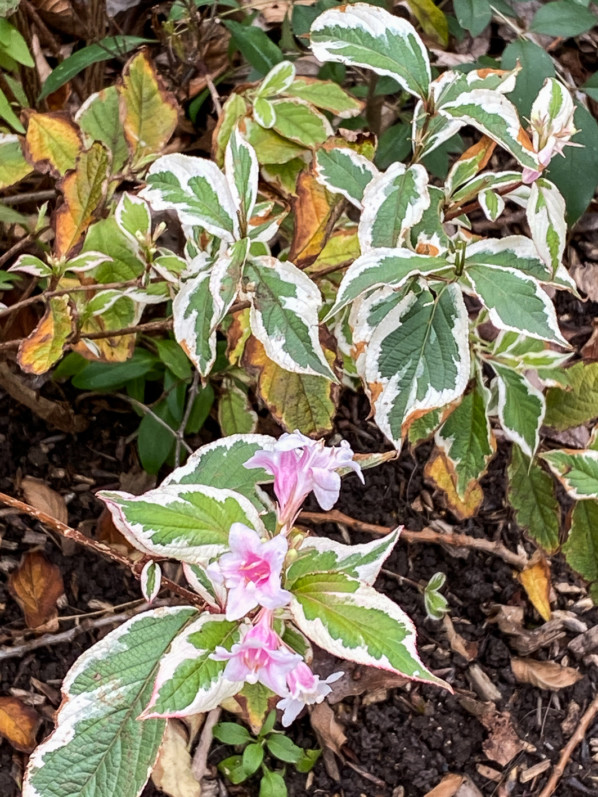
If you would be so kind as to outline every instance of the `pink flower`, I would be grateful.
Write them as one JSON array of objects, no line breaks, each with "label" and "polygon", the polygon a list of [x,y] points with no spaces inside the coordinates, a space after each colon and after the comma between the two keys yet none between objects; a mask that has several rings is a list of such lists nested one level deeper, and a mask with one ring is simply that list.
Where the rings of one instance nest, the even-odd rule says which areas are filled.
[{"label": "pink flower", "polygon": [[230,553],[223,554],[218,561],[207,568],[208,575],[217,583],[224,583],[228,591],[226,610],[226,619],[231,621],[239,619],[259,605],[269,609],[275,609],[286,605],[290,600],[290,593],[281,588],[281,570],[288,548],[287,538],[279,535],[270,540],[262,541],[257,532],[241,523],[237,522],[231,526],[229,537]]},{"label": "pink flower", "polygon": [[287,683],[290,694],[277,703],[277,708],[283,709],[282,725],[287,728],[297,717],[305,705],[320,704],[328,694],[332,691],[329,685],[340,678],[344,674],[340,672],[334,673],[323,681],[311,671],[307,664],[302,661],[287,675]]},{"label": "pink flower", "polygon": [[349,468],[357,473],[363,483],[363,477],[360,467],[353,459],[353,453],[347,441],[342,441],[339,447],[326,448],[323,440],[315,441],[296,431],[291,434],[282,434],[272,451],[259,451],[244,464],[249,468],[261,467],[274,476],[274,489],[279,505],[279,523],[291,525],[299,511],[304,500],[312,489],[322,509],[329,510],[338,499],[341,481],[336,469]]},{"label": "pink flower", "polygon": [[271,629],[271,613],[265,612],[257,624],[250,629],[240,643],[235,643],[230,652],[222,647],[217,647],[211,658],[217,661],[228,661],[223,674],[226,679],[233,682],[246,682],[252,684],[259,682],[280,696],[288,694],[286,682],[287,674],[296,667],[301,660],[300,656],[281,646],[280,637]]}]

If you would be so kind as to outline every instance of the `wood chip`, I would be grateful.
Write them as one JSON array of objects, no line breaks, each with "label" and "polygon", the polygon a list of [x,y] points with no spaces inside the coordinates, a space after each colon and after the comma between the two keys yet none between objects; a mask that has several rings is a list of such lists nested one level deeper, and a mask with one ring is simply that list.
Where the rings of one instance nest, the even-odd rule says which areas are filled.
[{"label": "wood chip", "polygon": [[472,664],[467,671],[468,678],[473,689],[483,701],[497,702],[502,699],[501,693],[489,677],[478,664]]},{"label": "wood chip", "polygon": [[584,656],[598,648],[598,625],[595,625],[585,632],[576,637],[568,644],[568,648],[576,657],[580,657]]},{"label": "wood chip", "polygon": [[550,760],[546,758],[546,760],[539,762],[528,769],[522,770],[519,776],[520,783],[526,783],[536,778],[550,768],[551,764]]}]

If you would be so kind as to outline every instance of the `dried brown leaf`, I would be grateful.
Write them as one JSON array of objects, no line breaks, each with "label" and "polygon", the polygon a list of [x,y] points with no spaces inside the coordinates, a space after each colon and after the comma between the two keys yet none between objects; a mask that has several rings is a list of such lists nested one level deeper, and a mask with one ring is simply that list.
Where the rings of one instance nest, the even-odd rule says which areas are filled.
[{"label": "dried brown leaf", "polygon": [[64,592],[64,586],[62,576],[59,568],[49,562],[41,552],[35,551],[26,554],[18,568],[9,577],[9,590],[24,612],[26,624],[31,628],[36,628],[48,622],[55,614],[57,600]]},{"label": "dried brown leaf", "polygon": [[61,495],[51,488],[43,481],[26,475],[21,482],[21,488],[24,496],[27,503],[39,510],[49,515],[65,525],[68,523],[68,511],[64,499]]},{"label": "dried brown leaf", "polygon": [[467,775],[460,775],[453,773],[449,773],[445,775],[440,783],[430,791],[426,793],[425,797],[482,797],[481,793]]},{"label": "dried brown leaf", "polygon": [[478,652],[478,645],[474,642],[468,642],[460,635],[455,631],[453,623],[448,614],[443,617],[443,624],[451,649],[470,662],[476,659]]},{"label": "dried brown leaf", "polygon": [[339,195],[333,195],[319,182],[311,171],[302,171],[299,176],[297,182],[297,195],[294,199],[293,207],[295,215],[295,225],[293,238],[289,255],[289,259],[300,268],[304,268],[314,262],[322,251],[342,210],[343,204]]},{"label": "dried brown leaf", "polygon": [[517,680],[522,683],[527,683],[542,689],[556,691],[571,686],[583,678],[582,674],[574,668],[559,665],[555,662],[521,658],[512,658],[511,663],[512,670]]},{"label": "dried brown leaf", "polygon": [[36,735],[40,722],[40,718],[37,712],[31,707],[26,705],[19,699],[15,697],[0,697],[0,734],[8,740],[12,747],[21,752],[31,752],[36,746]]},{"label": "dried brown leaf", "polygon": [[310,722],[315,732],[322,747],[333,752],[338,755],[342,755],[342,748],[347,740],[342,726],[338,721],[333,710],[325,701],[314,706],[310,713]]},{"label": "dried brown leaf", "polygon": [[551,618],[550,598],[551,582],[550,566],[546,558],[538,552],[528,567],[518,574],[517,578],[523,586],[531,602],[542,618],[548,622]]},{"label": "dried brown leaf", "polygon": [[170,797],[201,797],[201,786],[192,773],[192,759],[188,749],[187,735],[184,726],[176,720],[168,720],[165,733],[151,777],[155,786]]}]

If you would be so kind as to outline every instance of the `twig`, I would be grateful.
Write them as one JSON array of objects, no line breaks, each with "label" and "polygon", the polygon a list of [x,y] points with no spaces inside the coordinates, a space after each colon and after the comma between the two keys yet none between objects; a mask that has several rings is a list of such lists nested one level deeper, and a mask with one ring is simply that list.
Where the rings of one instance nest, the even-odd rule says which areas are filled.
[{"label": "twig", "polygon": [[192,766],[192,772],[197,781],[200,782],[206,773],[207,769],[207,759],[213,739],[213,728],[218,723],[222,709],[218,707],[209,712],[205,720],[198,745],[193,757]]},{"label": "twig", "polygon": [[[12,507],[37,520],[65,538],[70,539],[104,556],[108,557],[129,569],[136,578],[140,579],[140,572],[139,563],[134,562],[108,545],[86,536],[76,529],[68,526],[42,511],[26,503],[0,492],[0,503]],[[162,577],[161,585],[199,608],[210,610],[197,594],[179,585],[167,578]]]},{"label": "twig", "polygon": [[16,646],[0,648],[0,661],[17,657],[21,657],[38,648],[70,642],[77,636],[82,633],[110,625],[124,622],[133,616],[146,610],[152,606],[144,601],[141,605],[122,613],[103,616],[98,618],[85,620],[65,631],[55,634],[47,633]]},{"label": "twig", "polygon": [[[481,538],[475,538],[458,532],[441,533],[427,527],[420,531],[413,531],[405,529],[401,532],[401,538],[410,543],[418,543],[422,542],[474,549],[497,556],[517,569],[524,569],[528,563],[527,557],[512,552],[501,543]],[[386,535],[392,532],[394,528],[368,523],[351,517],[339,511],[333,510],[325,513],[309,512],[301,512],[299,520],[304,522],[320,524],[330,522],[343,524],[359,532],[382,535]]]},{"label": "twig", "polygon": [[[106,330],[98,332],[86,333],[80,333],[79,339],[94,340],[119,337],[131,334],[156,332],[172,330],[173,319],[160,319],[162,320],[149,322],[116,330]],[[25,338],[21,338],[0,343],[0,351],[17,348],[19,347]],[[78,339],[71,342],[70,344],[78,342]]]},{"label": "twig", "polygon": [[583,740],[590,725],[598,713],[598,696],[597,694],[583,715],[574,733],[565,747],[562,751],[561,755],[539,797],[551,797],[555,790],[575,748]]},{"label": "twig", "polygon": [[[447,222],[462,215],[481,209],[481,205],[477,199],[461,207],[458,207],[448,211],[444,216],[444,221]],[[516,183],[496,190],[495,191],[499,196],[504,196],[517,189],[522,185],[521,181]]]},{"label": "twig", "polygon": [[4,266],[11,258],[27,248],[34,240],[34,236],[30,234],[20,240],[0,257],[0,267]]},{"label": "twig", "polygon": [[188,453],[192,453],[192,449],[187,445],[184,439],[184,433],[192,411],[198,391],[199,383],[199,372],[195,370],[192,382],[187,393],[187,401],[184,413],[179,428],[176,433],[175,460],[175,467],[178,468],[180,464],[180,453],[181,445],[185,447]]},{"label": "twig", "polygon": [[0,198],[0,204],[13,206],[23,204],[30,202],[41,202],[52,199],[56,196],[56,191],[52,189],[20,193],[5,197]]},{"label": "twig", "polygon": [[192,449],[184,440],[180,440],[179,432],[173,429],[170,425],[154,412],[151,408],[134,398],[121,393],[113,393],[114,397],[119,398],[130,403],[145,413],[151,416],[153,420],[167,430],[176,438],[177,444],[181,443],[185,448],[189,454],[193,453]]}]

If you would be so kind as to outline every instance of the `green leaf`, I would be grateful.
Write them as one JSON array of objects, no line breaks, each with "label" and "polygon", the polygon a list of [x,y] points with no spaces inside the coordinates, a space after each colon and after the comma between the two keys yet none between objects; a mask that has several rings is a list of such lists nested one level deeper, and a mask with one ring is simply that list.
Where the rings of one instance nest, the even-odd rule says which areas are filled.
[{"label": "green leaf", "polygon": [[[137,442],[139,455],[143,469],[149,474],[157,474],[168,458],[175,444],[176,434],[179,422],[172,414],[166,401],[162,401],[152,407],[152,414],[146,411],[139,425]],[[154,415],[162,419],[167,426],[160,424]]]},{"label": "green leaf", "polygon": [[157,717],[186,716],[209,711],[219,705],[224,700],[236,694],[242,688],[242,682],[232,682],[224,679],[223,674],[226,665],[226,661],[216,661],[211,657],[217,647],[221,646],[228,650],[241,638],[238,623],[225,620],[224,616],[205,612],[174,639],[171,648],[161,659],[151,698],[143,714],[144,719]]},{"label": "green leaf", "polygon": [[591,98],[596,101],[598,101],[598,72],[595,72],[579,89],[584,92]]},{"label": "green leaf", "polygon": [[572,515],[569,536],[563,547],[563,552],[568,564],[584,578],[591,583],[591,591],[596,603],[596,583],[598,579],[598,501],[581,501],[574,507]]},{"label": "green leaf", "polygon": [[598,499],[598,450],[557,450],[539,455],[547,464],[571,497],[577,500],[582,500],[590,498]]},{"label": "green leaf", "polygon": [[190,379],[191,375],[191,368],[187,357],[177,342],[171,339],[165,339],[155,338],[153,341],[160,359],[164,364],[178,379],[185,380]]},{"label": "green leaf", "polygon": [[7,55],[15,61],[27,67],[34,67],[34,61],[24,38],[14,25],[0,15],[0,49]]},{"label": "green leaf", "polygon": [[490,24],[492,17],[492,11],[491,4],[485,0],[454,0],[453,5],[456,17],[460,25],[467,30],[475,37],[482,33],[485,28]]},{"label": "green leaf", "polygon": [[111,259],[93,270],[93,275],[99,283],[134,280],[145,271],[145,264],[140,255],[138,245],[118,227],[116,220],[113,216],[102,220],[92,225],[86,234],[83,246],[83,252],[101,252]]},{"label": "green leaf", "polygon": [[289,96],[295,97],[310,103],[318,108],[329,111],[340,118],[345,119],[358,115],[362,108],[362,103],[351,95],[335,82],[321,80],[300,76],[286,89],[285,94]]},{"label": "green leaf", "polygon": [[574,37],[592,29],[597,23],[597,19],[590,9],[570,0],[558,0],[554,2],[546,3],[537,10],[533,18],[529,30],[535,33],[564,38]]},{"label": "green leaf", "polygon": [[502,55],[501,62],[502,69],[514,69],[519,61],[522,69],[517,76],[515,88],[510,94],[510,98],[517,108],[522,118],[529,118],[532,105],[544,83],[545,78],[554,77],[556,73],[553,60],[548,52],[537,44],[527,39],[519,38],[507,45]]},{"label": "green leaf", "polygon": [[131,359],[123,363],[110,363],[88,362],[84,366],[73,379],[73,385],[80,389],[104,392],[117,390],[121,388],[129,381],[146,375],[155,367],[157,359],[154,355],[143,349],[137,349]]},{"label": "green leaf", "polygon": [[444,685],[442,681],[428,671],[420,660],[415,649],[415,630],[412,622],[402,610],[387,597],[341,573],[317,573],[304,575],[293,584],[290,610],[295,622],[304,634],[323,649],[340,658],[370,666],[374,666],[418,680]]},{"label": "green leaf", "polygon": [[218,421],[222,432],[224,436],[235,434],[250,434],[254,432],[257,426],[257,415],[250,404],[246,391],[242,389],[230,378],[224,378],[222,385],[222,391],[218,405]]},{"label": "green leaf", "polygon": [[598,363],[588,363],[578,362],[566,370],[569,383],[567,388],[555,387],[548,390],[546,398],[547,407],[545,421],[546,425],[561,431],[581,425],[589,422],[598,416]]},{"label": "green leaf", "polygon": [[54,92],[90,65],[116,57],[120,57],[140,45],[153,42],[152,40],[136,36],[118,35],[104,38],[100,41],[86,46],[64,59],[51,73],[45,81],[38,99],[41,101]]},{"label": "green leaf", "polygon": [[448,21],[444,13],[433,0],[408,0],[408,4],[410,9],[416,18],[424,32],[433,37],[441,44],[446,47],[449,40],[449,32]]},{"label": "green leaf", "polygon": [[68,673],[63,685],[64,700],[58,714],[57,730],[32,755],[23,791],[24,797],[88,797],[95,795],[126,797],[140,793],[148,778],[164,733],[165,723],[160,720],[139,721],[138,717],[150,698],[159,662],[178,633],[197,614],[190,606],[158,609],[136,616],[105,637],[82,655]]},{"label": "green leaf", "polygon": [[270,771],[267,767],[263,766],[263,775],[260,784],[259,794],[258,797],[287,797],[287,789],[284,778],[280,773]]},{"label": "green leaf", "polygon": [[497,375],[498,397],[498,414],[503,429],[507,437],[519,446],[528,457],[532,457],[539,446],[539,435],[545,412],[545,402],[543,394],[532,385],[523,374],[492,361],[490,364]]},{"label": "green leaf", "polygon": [[331,193],[340,193],[358,208],[362,209],[362,202],[365,189],[372,179],[378,174],[378,170],[367,158],[351,149],[341,147],[323,148],[317,150],[315,161],[315,176]]},{"label": "green leaf", "polygon": [[322,751],[318,749],[307,749],[303,751],[303,757],[297,763],[295,767],[297,771],[304,774],[310,772],[316,764],[322,753]]},{"label": "green leaf", "polygon": [[529,532],[533,539],[537,542],[549,553],[554,552],[559,546],[560,508],[555,495],[553,479],[536,462],[529,459],[518,446],[512,446],[511,458],[508,470],[508,494],[509,502],[515,511],[515,518],[518,525]]},{"label": "green leaf", "polygon": [[303,749],[297,745],[290,739],[282,733],[274,733],[267,737],[266,744],[269,752],[275,757],[284,762],[295,764],[303,757]]},{"label": "green leaf", "polygon": [[261,75],[265,75],[277,64],[284,60],[283,54],[279,47],[272,41],[262,29],[231,20],[225,20],[224,24],[231,34],[234,43],[254,69]]},{"label": "green leaf", "polygon": [[237,723],[231,722],[220,722],[213,727],[213,736],[219,741],[230,746],[243,745],[251,742],[253,738],[247,729],[243,726]]},{"label": "green leaf", "polygon": [[244,769],[242,756],[238,755],[234,755],[225,759],[218,764],[218,768],[230,782],[236,785],[241,783],[246,780],[249,776]]},{"label": "green leaf", "polygon": [[248,775],[252,775],[258,770],[262,763],[264,758],[264,750],[262,744],[254,743],[246,747],[242,755],[243,767],[245,771]]},{"label": "green leaf", "polygon": [[17,183],[33,170],[31,165],[27,162],[23,154],[21,144],[19,139],[16,135],[8,134],[0,134],[0,191]]},{"label": "green leaf", "polygon": [[311,49],[317,59],[324,62],[331,61],[371,69],[378,74],[389,76],[398,82],[404,90],[416,96],[427,97],[431,76],[430,65],[426,49],[414,27],[404,19],[392,15],[382,8],[361,4],[328,10],[317,18],[311,28]]},{"label": "green leaf", "polygon": [[26,130],[13,110],[11,104],[3,91],[0,88],[0,118],[7,122],[11,127],[19,133],[24,134]]},{"label": "green leaf", "polygon": [[223,552],[227,547],[230,528],[234,522],[241,522],[257,530],[263,531],[262,523],[253,505],[243,496],[230,490],[202,485],[167,485],[163,485],[140,496],[133,496],[123,492],[103,492],[97,494],[107,503],[116,526],[134,546],[147,553],[174,558],[194,564],[199,564]]},{"label": "green leaf", "polygon": [[326,141],[328,137],[332,135],[333,130],[325,116],[317,111],[305,101],[294,98],[273,100],[271,104],[275,113],[275,120],[272,128],[281,136],[305,147],[311,148]]}]

